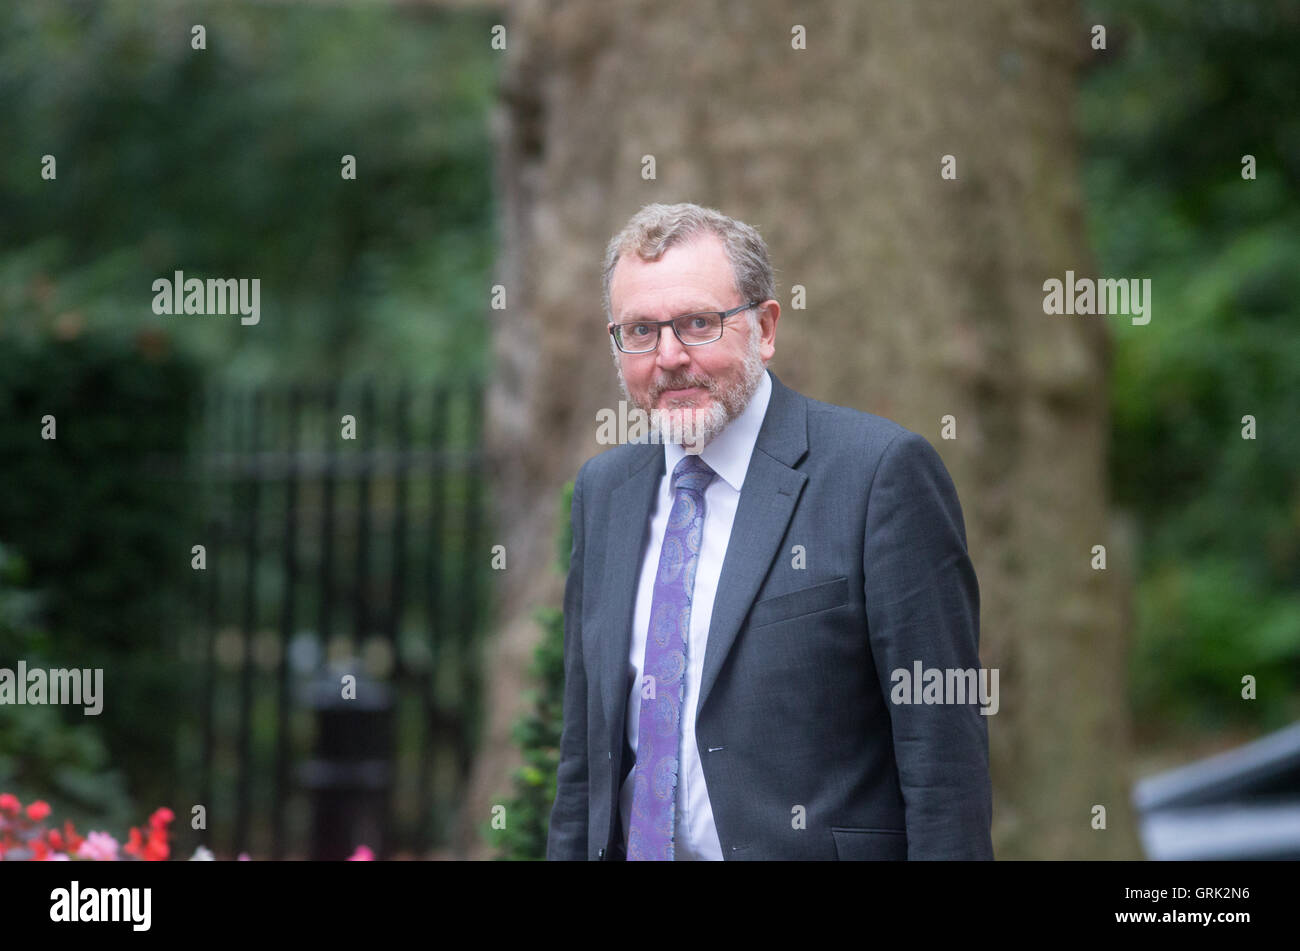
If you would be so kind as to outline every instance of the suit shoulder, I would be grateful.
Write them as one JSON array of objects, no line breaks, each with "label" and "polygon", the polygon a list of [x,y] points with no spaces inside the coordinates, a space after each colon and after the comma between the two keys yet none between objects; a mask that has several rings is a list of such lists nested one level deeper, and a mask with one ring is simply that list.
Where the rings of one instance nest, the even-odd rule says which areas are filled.
[{"label": "suit shoulder", "polygon": [[932,442],[924,436],[886,417],[805,397],[807,401],[810,452],[832,465],[852,466],[871,475],[871,481],[887,458],[894,470],[912,473],[932,472],[941,481],[952,480],[941,454]]},{"label": "suit shoulder", "polygon": [[654,452],[663,453],[662,445],[626,443],[614,446],[589,458],[581,465],[575,478],[575,485],[581,482],[585,485],[605,485],[613,481],[620,481],[627,476],[638,463],[648,463]]},{"label": "suit shoulder", "polygon": [[806,397],[808,408],[809,441],[815,446],[840,445],[847,450],[867,453],[868,458],[882,454],[897,439],[918,439],[925,441],[923,437],[887,417]]},{"label": "suit shoulder", "polygon": [[913,485],[927,484],[949,492],[955,491],[951,476],[937,448],[924,436],[882,416],[808,398],[809,453],[832,471],[844,471],[864,474],[868,486],[875,486],[880,471],[887,468],[892,482],[902,479]]}]

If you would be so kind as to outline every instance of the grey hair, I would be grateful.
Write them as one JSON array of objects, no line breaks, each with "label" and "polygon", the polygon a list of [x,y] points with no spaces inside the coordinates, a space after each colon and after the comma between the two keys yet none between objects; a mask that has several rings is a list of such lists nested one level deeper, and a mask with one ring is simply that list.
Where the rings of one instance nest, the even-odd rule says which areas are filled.
[{"label": "grey hair", "polygon": [[[625,254],[634,253],[645,261],[657,261],[671,247],[685,243],[702,234],[713,234],[721,240],[732,267],[735,287],[744,302],[775,299],[775,280],[766,243],[753,227],[713,209],[690,203],[666,204],[654,203],[642,207],[608,244],[605,254],[602,285],[602,300],[607,321],[613,321],[610,293],[615,267]],[[757,309],[747,311],[751,327],[757,327]]]}]

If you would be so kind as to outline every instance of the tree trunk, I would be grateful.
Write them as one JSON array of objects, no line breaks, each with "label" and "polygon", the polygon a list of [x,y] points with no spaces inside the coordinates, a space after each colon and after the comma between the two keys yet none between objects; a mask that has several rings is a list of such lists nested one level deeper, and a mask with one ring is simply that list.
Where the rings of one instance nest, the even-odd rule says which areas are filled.
[{"label": "tree trunk", "polygon": [[[770,246],[783,308],[772,369],[808,396],[890,417],[927,437],[942,455],[958,488],[982,596],[981,662],[1000,671],[1001,708],[990,720],[995,849],[999,858],[1135,857],[1125,687],[1127,563],[1107,527],[1107,317],[1045,316],[1042,283],[1067,271],[1095,277],[1081,217],[1072,116],[1076,67],[1089,51],[1087,30],[1069,4],[955,0],[787,5],[776,0],[531,1],[511,7],[501,105],[496,118],[503,243],[498,278],[508,292],[508,309],[493,312],[496,365],[487,413],[499,539],[508,549],[508,569],[498,576],[497,627],[489,652],[489,719],[467,810],[468,827],[480,828],[510,788],[509,771],[518,763],[509,728],[524,707],[525,671],[540,631],[530,612],[562,597],[554,554],[558,489],[595,452],[596,411],[620,400],[601,309],[600,265],[605,242],[648,201],[695,201],[756,225]],[[507,328],[531,328],[539,343],[529,350],[512,347]],[[1091,548],[1107,545],[1108,569],[1091,569]],[[1093,805],[1106,807],[1108,831],[1092,829]],[[791,309],[792,286],[806,287],[806,309]],[[955,416],[956,439],[941,438],[942,417]],[[940,177],[945,155],[955,158],[956,180]],[[656,180],[641,177],[645,155],[655,156]],[[791,48],[796,25],[806,28],[807,49]],[[475,833],[471,855],[487,854]]]}]

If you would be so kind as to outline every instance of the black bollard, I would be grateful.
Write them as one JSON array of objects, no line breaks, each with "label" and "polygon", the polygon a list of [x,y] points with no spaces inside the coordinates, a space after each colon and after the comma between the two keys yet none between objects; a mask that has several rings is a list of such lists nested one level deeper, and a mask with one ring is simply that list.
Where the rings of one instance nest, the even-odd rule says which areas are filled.
[{"label": "black bollard", "polygon": [[[379,859],[385,856],[384,818],[392,784],[392,749],[393,703],[391,688],[363,675],[360,662],[342,666],[331,665],[311,684],[307,704],[316,712],[317,732],[315,757],[300,767],[300,783],[309,792],[312,804],[310,856],[311,860],[343,860],[352,855],[358,845],[367,845]],[[346,688],[343,677],[349,673],[356,677],[354,690]]]}]

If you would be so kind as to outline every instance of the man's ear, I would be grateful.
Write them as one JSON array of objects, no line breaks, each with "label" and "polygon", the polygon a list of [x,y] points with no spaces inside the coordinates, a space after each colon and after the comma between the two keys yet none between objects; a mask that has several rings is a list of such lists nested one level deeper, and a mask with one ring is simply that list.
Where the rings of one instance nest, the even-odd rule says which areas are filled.
[{"label": "man's ear", "polygon": [[760,304],[759,319],[760,343],[760,356],[765,362],[771,359],[775,351],[775,332],[781,309],[778,301],[770,299]]}]

